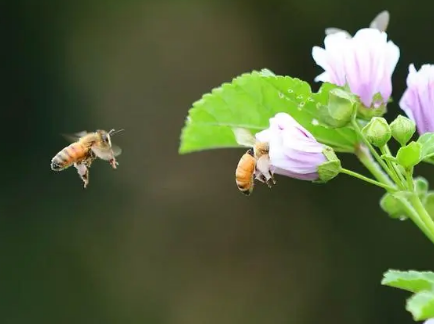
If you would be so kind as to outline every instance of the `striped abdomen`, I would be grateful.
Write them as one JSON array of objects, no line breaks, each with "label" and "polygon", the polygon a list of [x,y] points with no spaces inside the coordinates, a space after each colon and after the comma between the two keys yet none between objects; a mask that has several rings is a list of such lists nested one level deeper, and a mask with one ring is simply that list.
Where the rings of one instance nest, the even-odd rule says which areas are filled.
[{"label": "striped abdomen", "polygon": [[253,190],[254,182],[254,175],[256,163],[255,157],[254,159],[253,154],[253,150],[249,149],[241,158],[236,169],[235,175],[237,187],[242,193],[246,195],[250,195]]},{"label": "striped abdomen", "polygon": [[60,171],[66,169],[72,165],[76,162],[78,163],[85,159],[88,155],[89,149],[77,142],[71,144],[63,149],[59,152],[54,157],[51,162],[51,169],[55,171]]}]

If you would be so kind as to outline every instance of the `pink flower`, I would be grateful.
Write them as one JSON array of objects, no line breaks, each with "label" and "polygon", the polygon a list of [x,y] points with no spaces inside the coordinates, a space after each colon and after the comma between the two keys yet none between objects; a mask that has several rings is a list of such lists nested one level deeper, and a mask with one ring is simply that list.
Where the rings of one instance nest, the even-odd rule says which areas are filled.
[{"label": "pink flower", "polygon": [[[316,77],[315,81],[329,82],[339,86],[343,86],[347,84],[352,92],[359,96],[365,107],[377,107],[388,102],[392,92],[392,87],[391,78],[400,56],[400,50],[391,40],[387,41],[387,34],[375,28],[365,28],[360,30],[350,39],[345,32],[339,32],[327,35],[324,40],[325,48],[313,47],[312,54],[313,60],[326,71]],[[378,92],[381,96],[382,100],[373,102],[373,98]]]},{"label": "pink flower", "polygon": [[327,160],[323,153],[325,146],[321,144],[304,128],[299,124],[289,115],[285,113],[279,113],[270,119],[270,127],[256,134],[256,139],[261,142],[268,142],[269,146],[270,168],[272,172],[298,179],[312,181],[319,179],[318,171],[318,167]]},{"label": "pink flower", "polygon": [[434,132],[434,65],[424,64],[419,71],[416,71],[415,67],[412,63],[409,67],[409,73],[407,77],[407,87],[399,103],[401,109],[405,111],[409,118],[413,120],[416,124],[419,134],[422,134],[428,132]]}]

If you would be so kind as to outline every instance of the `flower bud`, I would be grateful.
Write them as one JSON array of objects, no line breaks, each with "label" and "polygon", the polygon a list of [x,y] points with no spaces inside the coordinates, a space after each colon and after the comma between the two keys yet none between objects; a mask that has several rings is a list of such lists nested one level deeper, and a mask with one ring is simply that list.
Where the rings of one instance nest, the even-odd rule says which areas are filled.
[{"label": "flower bud", "polygon": [[434,192],[432,191],[431,191],[427,193],[425,198],[424,201],[424,206],[429,215],[433,218],[434,216]]},{"label": "flower bud", "polygon": [[343,127],[350,123],[354,113],[355,113],[355,106],[357,101],[354,95],[343,90],[344,89],[336,88],[329,92],[328,110],[328,114],[331,120],[330,125],[337,128]]},{"label": "flower bud", "polygon": [[424,178],[420,176],[419,176],[415,178],[414,179],[415,189],[418,194],[421,195],[425,195],[428,191],[429,185],[428,181]]},{"label": "flower bud", "polygon": [[411,139],[414,134],[416,130],[416,126],[414,122],[408,118],[405,117],[401,115],[399,115],[390,125],[392,133],[393,138],[401,144],[401,146],[405,146],[410,139]]},{"label": "flower bud", "polygon": [[390,127],[385,119],[381,117],[373,117],[370,121],[362,130],[362,132],[368,141],[373,145],[380,148],[387,144],[391,137],[391,131]]},{"label": "flower bud", "polygon": [[404,208],[403,208],[401,203],[393,194],[387,193],[385,194],[384,194],[380,201],[380,206],[391,218],[396,219],[405,220],[407,217]]}]

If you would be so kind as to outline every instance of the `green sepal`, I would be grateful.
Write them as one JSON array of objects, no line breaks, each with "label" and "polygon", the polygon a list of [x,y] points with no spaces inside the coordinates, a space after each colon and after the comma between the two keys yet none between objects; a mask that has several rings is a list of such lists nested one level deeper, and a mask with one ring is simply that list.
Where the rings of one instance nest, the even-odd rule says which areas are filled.
[{"label": "green sepal", "polygon": [[327,160],[327,161],[320,165],[317,170],[318,171],[319,179],[313,182],[320,183],[324,183],[329,181],[336,177],[340,173],[341,169],[341,162],[331,147],[325,146],[323,153]]},{"label": "green sepal", "polygon": [[336,88],[329,91],[329,96],[328,105],[326,110],[326,114],[324,114],[323,106],[321,110],[323,117],[328,123],[331,127],[336,128],[344,127],[350,123],[356,110],[357,97],[350,93],[340,88]]},{"label": "green sepal", "polygon": [[412,141],[407,145],[399,149],[396,156],[397,161],[403,168],[408,170],[415,166],[416,165],[421,162],[422,158],[422,146],[420,143]]},{"label": "green sepal", "polygon": [[[383,104],[378,107],[374,108],[375,107],[366,107],[362,104],[359,104],[357,109],[358,117],[366,120],[370,120],[374,117],[381,117],[387,112],[387,108],[386,104]],[[376,93],[373,98],[373,102],[380,101],[384,100],[383,99],[380,93]]]}]

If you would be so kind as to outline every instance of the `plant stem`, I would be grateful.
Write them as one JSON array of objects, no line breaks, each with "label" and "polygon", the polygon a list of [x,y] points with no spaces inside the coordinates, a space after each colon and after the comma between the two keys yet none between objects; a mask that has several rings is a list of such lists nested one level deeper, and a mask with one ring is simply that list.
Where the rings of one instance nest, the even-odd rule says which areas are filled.
[{"label": "plant stem", "polygon": [[357,178],[366,182],[370,183],[387,190],[387,191],[391,192],[395,192],[398,190],[397,189],[391,186],[377,181],[362,175],[356,172],[343,168],[341,169],[341,173],[343,173],[353,177]]},{"label": "plant stem", "polygon": [[414,192],[415,188],[414,189],[413,175],[413,171],[411,168],[410,170],[406,170],[406,177],[408,189],[413,192]]},{"label": "plant stem", "polygon": [[412,204],[414,208],[417,212],[422,220],[425,224],[431,233],[434,238],[434,221],[426,210],[419,197],[416,193],[413,193],[410,198],[409,200]]},{"label": "plant stem", "polygon": [[385,174],[381,168],[375,161],[367,148],[362,145],[359,145],[356,149],[355,153],[358,158],[362,164],[366,167],[377,180],[382,183],[390,186],[392,187],[396,186],[394,184],[387,175],[388,174]]},{"label": "plant stem", "polygon": [[401,203],[405,210],[407,214],[410,218],[429,239],[434,243],[434,223],[429,215],[426,211],[419,198],[416,194],[412,194],[408,201],[405,197],[396,197]]},{"label": "plant stem", "polygon": [[[397,165],[391,161],[390,160],[390,165],[393,169],[395,173],[396,173],[398,177],[401,181],[402,185],[405,185],[405,178],[402,174]],[[384,149],[383,155],[384,154],[392,155],[390,150],[387,144],[381,149]]]}]

